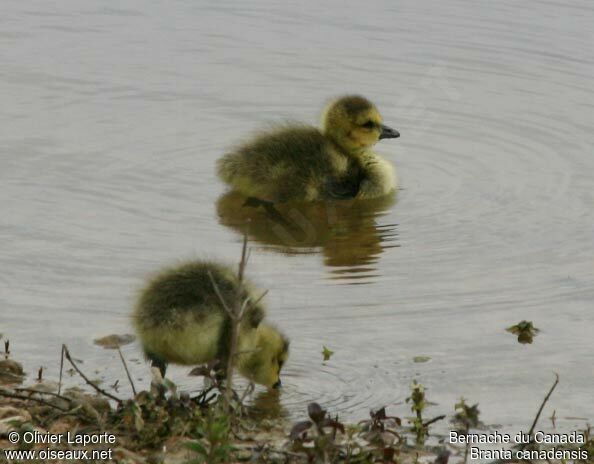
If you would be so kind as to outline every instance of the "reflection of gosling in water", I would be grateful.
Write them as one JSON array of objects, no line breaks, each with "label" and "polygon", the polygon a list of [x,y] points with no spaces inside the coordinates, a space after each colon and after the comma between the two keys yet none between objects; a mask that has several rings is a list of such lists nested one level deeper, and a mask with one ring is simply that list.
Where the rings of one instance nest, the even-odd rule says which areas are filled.
[{"label": "reflection of gosling in water", "polygon": [[[152,365],[159,368],[164,377],[167,363],[190,365],[202,364],[217,359],[227,364],[231,327],[230,318],[213,288],[209,272],[216,283],[226,303],[231,306],[239,294],[242,302],[248,297],[253,301],[258,300],[252,287],[244,281],[240,289],[237,276],[230,268],[211,262],[193,261],[164,271],[151,280],[140,296],[134,312],[134,323],[144,350]],[[280,387],[280,371],[288,356],[288,340],[275,328],[263,322],[264,312],[263,306],[259,303],[248,308],[239,328],[238,343],[237,367],[241,374],[254,382],[270,387]]]},{"label": "reflection of gosling in water", "polygon": [[220,159],[217,167],[220,178],[235,189],[246,196],[274,202],[297,200],[311,201],[328,199],[363,198],[373,198],[383,196],[393,191],[396,186],[395,174],[392,165],[371,151],[378,139],[399,137],[398,132],[382,124],[381,115],[373,104],[361,96],[344,96],[329,105],[322,118],[322,130],[302,125],[291,125],[261,134]]}]

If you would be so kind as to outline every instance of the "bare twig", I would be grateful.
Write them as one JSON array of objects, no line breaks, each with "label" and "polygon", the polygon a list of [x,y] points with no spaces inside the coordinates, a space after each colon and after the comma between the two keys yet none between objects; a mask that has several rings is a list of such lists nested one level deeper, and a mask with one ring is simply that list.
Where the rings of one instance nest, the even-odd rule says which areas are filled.
[{"label": "bare twig", "polygon": [[248,395],[252,393],[255,389],[255,384],[252,382],[250,382],[243,393],[242,396],[239,401],[241,405],[243,402]]},{"label": "bare twig", "polygon": [[76,402],[73,399],[69,398],[58,393],[42,391],[37,390],[32,388],[18,387],[14,389],[14,390],[18,392],[27,392],[27,393],[43,395],[52,396],[61,399],[70,403]]},{"label": "bare twig", "polygon": [[[559,382],[559,375],[555,372],[555,381],[547,394],[543,400],[537,413],[534,419],[528,434],[531,438],[533,433],[542,412],[551,395]],[[524,443],[522,449],[528,444]]]},{"label": "bare twig", "polygon": [[85,381],[89,385],[93,388],[99,393],[121,404],[124,401],[119,398],[102,389],[94,383],[80,370],[71,357],[70,353],[66,345],[63,345],[64,349],[64,355],[66,358],[77,372]]},{"label": "bare twig", "polygon": [[425,428],[434,423],[447,417],[445,416],[447,415],[439,415],[441,416],[437,416],[429,420],[422,424]]},{"label": "bare twig", "polygon": [[243,316],[241,308],[243,304],[240,297],[248,255],[247,250],[247,230],[243,238],[242,252],[238,270],[238,287],[233,309],[233,317],[231,321],[231,333],[229,351],[229,356],[227,361],[225,397],[228,413],[232,411],[231,402],[233,393],[232,384],[235,360],[235,354],[237,350],[239,330],[239,326],[241,322],[240,315]]},{"label": "bare twig", "polygon": [[268,290],[265,290],[254,302],[253,300],[252,306],[256,306],[268,293]]},{"label": "bare twig", "polygon": [[212,285],[214,290],[222,305],[230,317],[233,319],[234,317],[233,311],[231,309],[227,304],[210,270],[209,269],[208,274]]},{"label": "bare twig", "polygon": [[250,306],[251,306],[251,301],[250,297],[247,297],[243,302],[236,316],[237,321],[241,321],[245,313],[246,309]]},{"label": "bare twig", "polygon": [[16,393],[12,393],[9,391],[0,388],[0,396],[28,401],[33,401],[46,406],[59,410],[63,412],[67,412],[68,410],[58,406],[40,398],[30,396],[20,395]]},{"label": "bare twig", "polygon": [[[226,303],[218,286],[211,273],[209,271],[209,275],[214,289],[221,303],[227,312],[229,316],[231,324],[230,344],[226,370],[225,394],[224,394],[227,411],[230,414],[232,410],[231,403],[232,393],[232,384],[234,360],[237,342],[238,327],[240,322],[238,315],[241,311],[237,304],[234,305],[233,309],[229,308]],[[238,295],[239,297],[240,288],[238,289]],[[239,301],[238,296],[237,299]]]},{"label": "bare twig", "polygon": [[249,308],[253,308],[254,307],[267,295],[268,291],[269,290],[265,290],[255,301],[252,301],[250,297],[246,298],[242,305],[238,318],[242,320],[246,310]]},{"label": "bare twig", "polygon": [[244,232],[241,259],[238,268],[238,280],[240,284],[243,282],[244,273],[249,257],[247,246],[248,238],[247,233],[247,229],[245,234]]},{"label": "bare twig", "polygon": [[59,379],[58,390],[58,394],[62,393],[61,392],[63,373],[64,356],[65,350],[65,346],[63,343],[61,350],[60,368]]},{"label": "bare twig", "polygon": [[238,342],[240,326],[243,319],[248,308],[255,306],[268,292],[264,292],[254,303],[249,296],[242,300],[242,287],[244,280],[245,271],[250,254],[248,247],[248,231],[246,230],[243,237],[241,259],[238,266],[237,285],[236,293],[232,302],[227,302],[223,296],[219,287],[210,271],[208,273],[213,288],[221,304],[227,313],[230,319],[230,330],[229,349],[227,363],[225,372],[226,376],[224,396],[227,411],[230,415],[232,411],[232,400],[234,395],[232,382],[236,355],[244,353],[238,353]]},{"label": "bare twig", "polygon": [[129,381],[130,382],[134,397],[135,395],[136,397],[137,393],[134,383],[131,376],[127,366],[127,364],[123,356],[119,345],[118,344],[117,349],[118,353],[122,362]]},{"label": "bare twig", "polygon": [[229,352],[226,369],[226,377],[224,397],[228,413],[232,411],[231,403],[233,396],[232,382],[234,370],[234,366],[237,349],[239,332],[239,328],[246,309],[250,303],[249,297],[243,301],[241,298],[242,287],[245,270],[249,256],[247,245],[247,230],[244,235],[240,262],[238,268],[238,274],[237,289],[234,301],[230,305],[226,302],[224,297],[211,272],[208,273],[214,290],[223,307],[228,314],[230,319],[231,325],[230,329]]},{"label": "bare twig", "polygon": [[214,397],[212,397],[207,400],[207,397],[210,392],[216,388],[213,386],[209,386],[211,387],[206,388],[200,392],[200,394],[192,399],[192,400],[198,404],[206,404]]}]

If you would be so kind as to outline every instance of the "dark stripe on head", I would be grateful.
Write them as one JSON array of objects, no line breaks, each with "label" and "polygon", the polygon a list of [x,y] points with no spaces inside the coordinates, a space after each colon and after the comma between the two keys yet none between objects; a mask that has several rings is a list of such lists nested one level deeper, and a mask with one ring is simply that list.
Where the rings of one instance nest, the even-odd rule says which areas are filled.
[{"label": "dark stripe on head", "polygon": [[337,105],[342,106],[345,110],[348,116],[352,117],[362,112],[373,108],[373,104],[365,98],[357,95],[343,97],[338,100]]}]

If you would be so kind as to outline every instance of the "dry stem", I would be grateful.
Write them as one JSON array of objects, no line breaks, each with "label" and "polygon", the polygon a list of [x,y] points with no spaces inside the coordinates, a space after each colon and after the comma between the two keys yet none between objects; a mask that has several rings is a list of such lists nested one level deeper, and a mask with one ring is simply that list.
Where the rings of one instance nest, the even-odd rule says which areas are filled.
[{"label": "dry stem", "polygon": [[28,401],[33,401],[38,403],[58,410],[62,412],[67,412],[68,410],[60,407],[45,400],[38,398],[30,396],[20,395],[16,393],[12,393],[9,391],[4,389],[0,389],[0,396]]},{"label": "dry stem", "polygon": [[134,383],[131,376],[127,366],[127,364],[124,358],[120,349],[120,347],[118,344],[117,349],[118,353],[122,362],[129,381],[130,382],[134,397],[135,395],[136,397],[137,393]]},{"label": "dry stem", "polygon": [[[233,395],[232,382],[234,370],[235,358],[237,354],[237,349],[239,332],[239,328],[247,308],[252,304],[249,297],[242,301],[241,294],[245,271],[249,257],[249,251],[247,247],[248,238],[245,232],[243,239],[241,258],[238,268],[238,279],[237,294],[234,301],[230,305],[225,300],[211,272],[208,273],[214,290],[222,305],[229,316],[231,325],[229,348],[226,370],[226,382],[224,395],[228,414],[232,412],[231,404]],[[256,300],[260,301],[266,293],[265,293]]]},{"label": "dry stem", "polygon": [[93,388],[99,393],[121,404],[124,401],[119,398],[102,389],[90,380],[78,367],[73,360],[66,345],[63,345],[63,351],[66,358],[77,372],[85,381],[89,385]]},{"label": "dry stem", "polygon": [[[543,400],[537,413],[532,424],[528,434],[531,438],[533,433],[542,412],[551,395],[559,382],[559,376],[556,372],[555,375],[556,379],[549,391]],[[522,449],[525,448],[526,444],[522,445]]]},{"label": "dry stem", "polygon": [[63,374],[64,354],[65,354],[65,346],[63,343],[61,350],[60,370],[59,376],[58,393],[59,395],[61,392]]}]

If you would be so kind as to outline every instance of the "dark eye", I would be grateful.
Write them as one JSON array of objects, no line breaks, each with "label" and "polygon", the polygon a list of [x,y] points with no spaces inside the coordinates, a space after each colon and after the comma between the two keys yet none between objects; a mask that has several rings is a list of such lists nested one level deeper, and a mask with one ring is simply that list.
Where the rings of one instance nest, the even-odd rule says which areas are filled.
[{"label": "dark eye", "polygon": [[279,369],[282,369],[284,362],[285,361],[279,360],[278,365],[279,365]]},{"label": "dark eye", "polygon": [[361,126],[368,129],[371,129],[375,127],[375,123],[372,121],[370,120],[361,125]]}]

